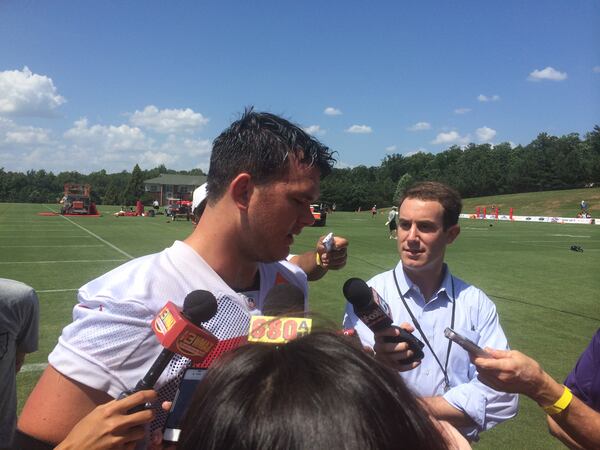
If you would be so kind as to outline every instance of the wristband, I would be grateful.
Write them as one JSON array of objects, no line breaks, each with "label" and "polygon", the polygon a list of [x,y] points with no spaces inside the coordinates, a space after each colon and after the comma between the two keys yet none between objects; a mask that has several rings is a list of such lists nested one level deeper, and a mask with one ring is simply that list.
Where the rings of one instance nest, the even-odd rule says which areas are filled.
[{"label": "wristband", "polygon": [[322,261],[319,253],[317,251],[316,254],[316,262],[317,266],[322,267]]},{"label": "wristband", "polygon": [[549,406],[543,407],[544,411],[549,415],[557,414],[565,410],[569,405],[573,399],[573,395],[571,391],[568,387],[564,386],[564,390],[562,394],[558,400],[554,404]]}]

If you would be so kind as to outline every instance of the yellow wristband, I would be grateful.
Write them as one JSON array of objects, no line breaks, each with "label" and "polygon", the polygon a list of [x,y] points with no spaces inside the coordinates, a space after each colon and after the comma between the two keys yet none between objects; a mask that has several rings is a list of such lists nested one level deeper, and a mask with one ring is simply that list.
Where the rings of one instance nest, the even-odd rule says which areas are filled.
[{"label": "yellow wristband", "polygon": [[317,251],[316,254],[316,262],[317,266],[322,266],[322,261],[319,253]]},{"label": "yellow wristband", "polygon": [[565,410],[569,405],[573,399],[573,395],[571,391],[568,387],[564,386],[564,390],[561,396],[554,404],[549,406],[543,407],[544,410],[547,414],[552,415],[557,414]]}]

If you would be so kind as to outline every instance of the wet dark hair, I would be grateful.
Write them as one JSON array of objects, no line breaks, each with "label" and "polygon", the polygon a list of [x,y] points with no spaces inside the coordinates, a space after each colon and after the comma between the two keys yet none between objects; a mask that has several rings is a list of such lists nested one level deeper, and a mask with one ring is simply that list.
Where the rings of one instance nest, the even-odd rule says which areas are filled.
[{"label": "wet dark hair", "polygon": [[443,220],[444,231],[452,226],[457,224],[462,208],[462,202],[460,194],[454,189],[440,182],[427,181],[418,183],[406,190],[399,203],[399,208],[405,199],[410,198],[414,198],[426,201],[436,201],[440,203],[444,209]]},{"label": "wet dark hair", "polygon": [[335,161],[333,154],[328,148],[296,125],[276,115],[264,112],[255,112],[251,107],[246,109],[242,117],[233,123],[214,140],[208,176],[207,196],[209,203],[217,200],[223,195],[231,181],[239,174],[245,172],[250,174],[256,184],[263,184],[279,178],[285,175],[289,166],[291,155],[295,156],[301,164],[318,167],[322,177],[329,174]]},{"label": "wet dark hair", "polygon": [[317,332],[280,346],[248,345],[237,349],[221,358],[209,371],[198,387],[186,416],[179,441],[178,450],[212,449],[281,450],[325,449],[329,450],[446,449],[447,445],[441,434],[397,373],[374,360],[348,338],[331,333]]}]

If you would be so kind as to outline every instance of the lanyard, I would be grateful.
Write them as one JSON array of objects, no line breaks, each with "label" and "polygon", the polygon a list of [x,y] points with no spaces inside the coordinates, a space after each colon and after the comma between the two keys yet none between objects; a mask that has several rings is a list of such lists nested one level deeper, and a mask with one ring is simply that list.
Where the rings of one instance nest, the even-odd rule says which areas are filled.
[{"label": "lanyard", "polygon": [[[447,368],[448,367],[449,357],[452,345],[452,340],[449,339],[447,348],[445,365],[442,365],[428,340],[419,323],[409,307],[401,291],[396,274],[396,269],[393,269],[393,276],[398,292],[403,303],[412,320],[415,327],[419,332],[423,340],[430,350],[441,370],[444,376],[444,390],[447,391],[450,387],[450,385]],[[453,276],[451,276],[452,296],[452,307],[451,324],[450,328],[454,328],[456,302],[454,282]]]}]

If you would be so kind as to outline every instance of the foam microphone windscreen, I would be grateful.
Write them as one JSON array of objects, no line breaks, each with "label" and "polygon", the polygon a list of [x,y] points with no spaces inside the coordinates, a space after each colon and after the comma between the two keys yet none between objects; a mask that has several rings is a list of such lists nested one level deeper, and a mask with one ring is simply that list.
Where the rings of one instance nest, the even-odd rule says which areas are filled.
[{"label": "foam microphone windscreen", "polygon": [[183,305],[182,314],[195,325],[199,326],[203,322],[210,320],[217,312],[217,303],[216,299],[212,293],[205,290],[196,290],[191,292],[185,297]]},{"label": "foam microphone windscreen", "polygon": [[343,284],[343,293],[346,299],[356,308],[360,309],[367,306],[371,302],[373,293],[371,289],[364,280],[357,278],[350,278]]},{"label": "foam microphone windscreen", "polygon": [[266,316],[271,316],[292,315],[303,316],[304,312],[304,294],[302,290],[296,286],[291,284],[280,284],[273,287],[267,294],[263,303],[262,313]]}]

